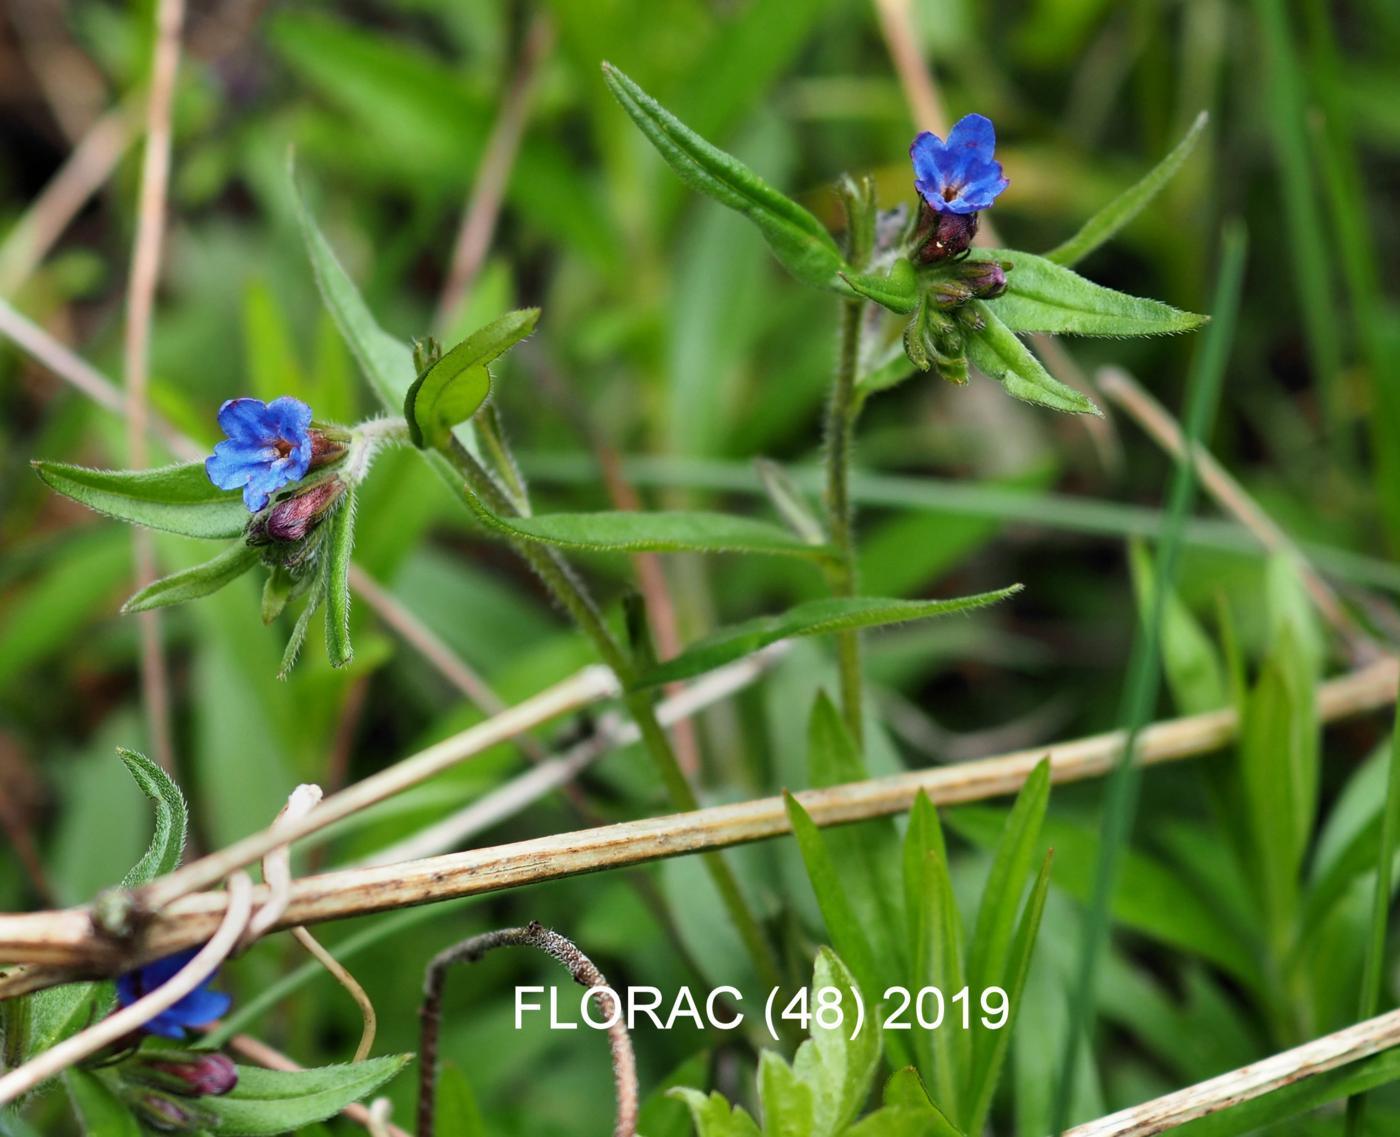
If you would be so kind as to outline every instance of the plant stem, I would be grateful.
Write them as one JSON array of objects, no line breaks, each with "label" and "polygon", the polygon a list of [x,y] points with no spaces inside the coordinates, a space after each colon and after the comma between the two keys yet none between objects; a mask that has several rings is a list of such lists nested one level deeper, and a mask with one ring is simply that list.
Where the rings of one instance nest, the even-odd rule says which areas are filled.
[{"label": "plant stem", "polygon": [[[856,596],[857,579],[853,513],[849,491],[849,476],[858,406],[855,390],[863,304],[860,300],[843,300],[840,314],[838,363],[826,420],[826,494],[831,538],[839,561],[831,574],[833,592],[840,596]],[[846,724],[857,747],[863,746],[862,675],[859,632],[851,630],[838,633],[837,643],[842,705]]]},{"label": "plant stem", "polygon": [[[603,660],[626,689],[635,677],[634,665],[605,622],[591,597],[559,552],[520,541],[512,547],[525,560],[593,642]],[[704,855],[704,863],[764,983],[775,987],[782,982],[777,960],[729,865],[718,852]],[[675,809],[686,813],[698,809],[698,801],[678,761],[669,738],[656,716],[650,695],[634,691],[624,699]],[[454,440],[445,455],[470,488],[493,510],[507,516],[520,516],[509,496],[464,446]]]}]

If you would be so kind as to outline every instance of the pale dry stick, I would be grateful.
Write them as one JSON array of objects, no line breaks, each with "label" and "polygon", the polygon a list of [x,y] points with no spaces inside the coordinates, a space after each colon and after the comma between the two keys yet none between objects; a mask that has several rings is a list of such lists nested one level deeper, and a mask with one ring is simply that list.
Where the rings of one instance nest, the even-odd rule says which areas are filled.
[{"label": "pale dry stick", "polygon": [[1400,1010],[1396,1010],[1313,1040],[1299,1046],[1153,1100],[1077,1126],[1065,1132],[1064,1137],[1152,1137],[1198,1119],[1400,1045]]},{"label": "pale dry stick", "polygon": [[8,1104],[48,1080],[128,1035],[190,994],[216,970],[236,945],[251,913],[253,887],[248,876],[240,872],[229,878],[223,917],[213,937],[185,966],[167,981],[127,1006],[38,1055],[0,1078],[0,1105]]},{"label": "pale dry stick", "polygon": [[[227,1048],[242,1057],[267,1069],[289,1072],[297,1072],[305,1069],[286,1055],[267,1044],[251,1036],[239,1034],[230,1039]],[[368,1129],[370,1122],[370,1110],[356,1102],[343,1108],[341,1114],[352,1121]],[[389,1123],[386,1128],[391,1137],[414,1137],[405,1131]]]},{"label": "pale dry stick", "polygon": [[[603,755],[639,741],[640,733],[633,721],[611,714],[601,721],[593,736],[515,778],[445,818],[344,868],[377,866],[430,857],[456,848],[464,841],[526,809],[548,793],[569,783]],[[657,704],[656,715],[661,726],[672,729],[704,709],[747,687],[779,660],[790,649],[790,641],[780,641],[745,658],[718,669],[681,688]]]},{"label": "pale dry stick", "polygon": [[[1377,658],[1378,650],[1342,604],[1331,587],[1311,565],[1302,550],[1204,446],[1197,446],[1189,457],[1203,486],[1220,507],[1251,532],[1267,550],[1285,556],[1296,566],[1303,584],[1318,611],[1336,631],[1348,649],[1355,664]],[[1098,388],[1125,411],[1170,455],[1179,461],[1187,458],[1184,434],[1172,414],[1121,367],[1103,367],[1097,373]]]},{"label": "pale dry stick", "polygon": [[553,25],[545,14],[539,13],[531,20],[518,61],[490,134],[472,192],[464,208],[445,283],[435,317],[435,326],[443,330],[462,306],[490,248],[505,193],[526,124],[538,66],[553,44]]},{"label": "pale dry stick", "polygon": [[108,179],[134,137],[132,114],[126,106],[120,106],[107,112],[92,125],[57,172],[11,229],[0,249],[0,296],[11,296],[35,270],[84,204]]},{"label": "pale dry stick", "polygon": [[[151,81],[147,99],[146,126],[135,235],[128,284],[124,347],[126,437],[129,461],[135,470],[148,466],[148,393],[150,332],[161,258],[171,155],[171,118],[184,12],[184,0],[156,0],[156,31]],[[139,613],[142,688],[152,752],[158,765],[173,777],[175,770],[168,673],[161,638],[159,610]],[[153,536],[142,528],[133,531],[137,588],[144,588],[157,578]]]},{"label": "pale dry stick", "polygon": [[[362,1062],[371,1051],[377,1030],[377,1015],[368,994],[348,970],[325,949],[304,927],[289,928],[291,934],[343,987],[359,1007],[362,1017],[362,1033],[353,1061]],[[252,943],[270,928],[285,909],[292,881],[290,846],[284,843],[268,853],[262,860],[263,878],[269,889],[268,898],[248,923],[240,949]],[[322,799],[321,787],[304,783],[295,789],[274,821],[274,826],[284,826],[314,809]]]},{"label": "pale dry stick", "polygon": [[387,1097],[378,1097],[371,1102],[368,1111],[368,1122],[367,1127],[372,1137],[390,1137],[391,1127],[390,1120],[392,1112],[392,1103]]},{"label": "pale dry stick", "polygon": [[[507,889],[783,836],[790,832],[783,798],[770,797],[676,815],[645,819],[393,865],[333,872],[296,881],[282,925],[307,924]],[[1068,783],[1104,776],[1120,761],[1125,734],[1116,731],[960,764],[910,772],[795,794],[816,824],[824,827],[904,813],[922,791],[937,805],[961,804],[1015,794],[1040,761],[1049,758],[1053,782]],[[0,961],[58,966],[26,968],[0,977],[0,999],[72,979],[74,968],[98,975],[198,943],[223,914],[225,897],[208,892],[185,896],[151,918],[139,943],[115,952],[113,943],[94,932],[91,908],[0,916]],[[1238,736],[1239,720],[1233,707],[1156,723],[1140,731],[1135,759],[1145,766],[1177,761],[1223,748]],[[1319,722],[1331,722],[1394,705],[1400,668],[1395,658],[1387,658],[1319,685],[1315,691]]]},{"label": "pale dry stick", "polygon": [[436,1082],[441,1005],[447,970],[457,962],[477,963],[490,951],[507,946],[530,947],[542,951],[564,966],[576,983],[586,989],[607,1025],[617,1105],[614,1137],[635,1137],[639,1112],[639,1089],[634,1052],[619,997],[593,962],[568,938],[534,921],[527,926],[500,930],[478,935],[440,952],[428,965],[421,1013],[418,1137],[435,1137]]},{"label": "pale dry stick", "polygon": [[[881,32],[916,128],[935,132],[946,137],[948,117],[937,82],[919,50],[911,0],[873,0]],[[1051,334],[1037,333],[1030,337],[1038,353],[1050,364],[1053,372],[1071,381],[1071,385],[1085,392],[1092,390],[1088,378],[1072,357]],[[1121,447],[1109,420],[1086,415],[1077,417],[1087,430],[1105,465],[1111,469],[1121,464]],[[1001,242],[993,222],[983,214],[980,218],[978,245],[1000,247]]]}]

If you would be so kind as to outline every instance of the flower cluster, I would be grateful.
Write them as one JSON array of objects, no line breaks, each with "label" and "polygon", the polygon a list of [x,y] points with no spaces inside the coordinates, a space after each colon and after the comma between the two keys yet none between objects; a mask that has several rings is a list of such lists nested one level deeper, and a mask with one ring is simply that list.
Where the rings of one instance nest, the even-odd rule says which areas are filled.
[{"label": "flower cluster", "polygon": [[978,229],[978,213],[990,207],[1009,183],[995,157],[995,128],[989,119],[979,114],[969,114],[957,122],[949,133],[946,142],[928,131],[916,136],[909,150],[916,175],[914,185],[921,198],[915,259],[924,264],[958,257],[968,250]]}]

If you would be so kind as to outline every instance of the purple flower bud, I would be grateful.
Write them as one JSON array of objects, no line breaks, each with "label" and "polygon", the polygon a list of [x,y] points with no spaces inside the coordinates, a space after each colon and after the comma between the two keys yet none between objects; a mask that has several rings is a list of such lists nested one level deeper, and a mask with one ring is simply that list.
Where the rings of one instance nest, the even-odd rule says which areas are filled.
[{"label": "purple flower bud", "polygon": [[915,235],[916,247],[913,258],[919,263],[930,264],[961,256],[970,248],[978,229],[978,214],[935,211],[926,202],[921,205],[919,222]]},{"label": "purple flower bud", "polygon": [[192,1061],[160,1061],[150,1060],[143,1063],[150,1071],[163,1075],[162,1082],[171,1092],[190,1097],[219,1096],[228,1093],[238,1084],[237,1066],[226,1055],[216,1052],[202,1053]]},{"label": "purple flower bud", "polygon": [[990,299],[1002,295],[1008,286],[1004,264],[992,261],[978,261],[960,265],[957,274],[975,296],[984,299]]},{"label": "purple flower bud", "polygon": [[308,470],[319,469],[340,460],[347,453],[350,436],[346,431],[317,425],[313,425],[310,431],[311,455]]},{"label": "purple flower bud", "polygon": [[249,544],[259,545],[273,542],[294,543],[303,540],[335,506],[346,489],[345,483],[337,477],[331,477],[302,492],[278,502],[267,513],[256,518],[249,524],[246,537]]},{"label": "purple flower bud", "polygon": [[179,1102],[167,1095],[154,1091],[147,1091],[129,1099],[131,1106],[143,1122],[151,1128],[166,1132],[194,1132],[206,1128],[217,1119],[210,1113],[187,1102]]}]

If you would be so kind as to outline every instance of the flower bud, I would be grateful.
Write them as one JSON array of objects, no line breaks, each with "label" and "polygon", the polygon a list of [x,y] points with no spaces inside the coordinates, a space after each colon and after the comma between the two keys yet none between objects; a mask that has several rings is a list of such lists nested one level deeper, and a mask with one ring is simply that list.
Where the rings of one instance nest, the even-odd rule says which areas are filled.
[{"label": "flower bud", "polygon": [[294,543],[302,541],[336,505],[346,489],[346,484],[337,477],[331,477],[277,503],[251,521],[246,531],[246,539],[249,544]]},{"label": "flower bud", "polygon": [[237,1066],[226,1055],[217,1052],[199,1053],[191,1060],[146,1061],[141,1065],[154,1074],[161,1075],[161,1084],[172,1093],[187,1097],[220,1096],[229,1092],[238,1084]]},{"label": "flower bud", "polygon": [[329,427],[319,424],[313,424],[309,432],[311,444],[311,455],[308,470],[319,469],[332,464],[343,458],[348,451],[350,439],[350,433],[340,428]]},{"label": "flower bud", "polygon": [[914,234],[915,250],[913,258],[917,263],[930,264],[962,256],[969,249],[978,229],[978,213],[936,212],[924,202],[920,208],[919,221]]},{"label": "flower bud", "polygon": [[958,265],[957,276],[968,288],[975,297],[989,299],[1002,295],[1006,290],[1007,286],[1006,270],[1010,267],[1010,262],[974,261]]},{"label": "flower bud", "polygon": [[130,1098],[130,1105],[143,1123],[151,1128],[165,1132],[193,1133],[207,1128],[218,1120],[209,1111],[200,1109],[188,1102],[177,1101],[169,1096],[155,1091],[148,1091]]}]

